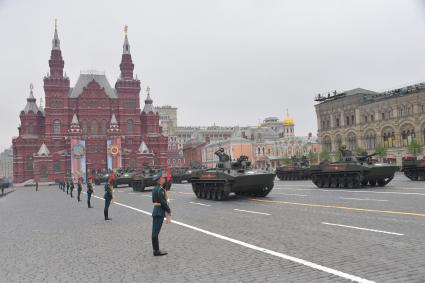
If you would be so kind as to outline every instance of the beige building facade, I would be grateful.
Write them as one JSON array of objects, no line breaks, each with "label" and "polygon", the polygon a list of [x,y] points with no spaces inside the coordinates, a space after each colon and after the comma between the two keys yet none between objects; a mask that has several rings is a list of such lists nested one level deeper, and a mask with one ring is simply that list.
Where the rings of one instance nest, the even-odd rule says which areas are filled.
[{"label": "beige building facade", "polygon": [[378,145],[384,146],[387,150],[389,158],[395,159],[397,164],[401,164],[402,157],[407,154],[407,146],[415,140],[424,147],[425,141],[425,83],[422,83],[379,93],[359,88],[341,93],[335,93],[316,97],[317,105],[315,105],[318,125],[318,138],[323,150],[333,153],[342,145],[346,145],[348,149],[353,150],[357,148],[364,149],[372,153]]}]

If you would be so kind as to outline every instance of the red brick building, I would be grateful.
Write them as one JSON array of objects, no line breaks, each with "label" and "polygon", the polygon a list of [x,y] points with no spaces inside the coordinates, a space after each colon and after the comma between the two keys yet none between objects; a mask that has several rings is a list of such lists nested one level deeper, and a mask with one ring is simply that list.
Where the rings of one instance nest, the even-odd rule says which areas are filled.
[{"label": "red brick building", "polygon": [[122,167],[140,169],[145,162],[154,165],[165,167],[167,163],[168,138],[163,135],[159,122],[159,114],[155,112],[150,96],[149,89],[143,110],[140,109],[140,80],[134,77],[133,72],[134,68],[127,34],[125,34],[120,67],[121,73],[113,89],[104,74],[97,72],[81,73],[75,85],[71,87],[70,81],[64,72],[64,65],[57,28],[55,28],[49,65],[50,71],[44,79],[45,108],[38,107],[34,98],[32,85],[25,109],[21,110],[20,117],[19,136],[13,139],[14,173],[14,182],[19,183],[31,179],[36,179],[42,181],[52,181],[61,179],[71,171],[71,154],[70,139],[84,140],[85,144],[86,173],[91,173],[96,170],[107,169],[107,140],[116,137],[121,138],[121,149]]}]

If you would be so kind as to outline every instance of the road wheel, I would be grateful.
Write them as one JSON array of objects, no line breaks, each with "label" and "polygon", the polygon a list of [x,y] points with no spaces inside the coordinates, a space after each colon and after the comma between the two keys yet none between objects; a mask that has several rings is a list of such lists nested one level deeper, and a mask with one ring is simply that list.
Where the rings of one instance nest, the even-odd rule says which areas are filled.
[{"label": "road wheel", "polygon": [[369,180],[369,185],[372,186],[376,186],[376,180],[372,179],[374,180]]},{"label": "road wheel", "polygon": [[348,176],[346,177],[347,183],[347,187],[349,188],[353,188],[354,186],[354,180],[353,176]]},{"label": "road wheel", "polygon": [[382,187],[386,185],[386,181],[383,179],[379,179],[377,182],[378,186]]}]

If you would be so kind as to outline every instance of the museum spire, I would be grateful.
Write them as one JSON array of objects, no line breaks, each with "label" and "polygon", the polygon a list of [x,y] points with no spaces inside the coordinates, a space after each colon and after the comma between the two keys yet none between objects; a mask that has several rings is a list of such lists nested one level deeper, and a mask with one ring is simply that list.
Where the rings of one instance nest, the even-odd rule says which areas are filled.
[{"label": "museum spire", "polygon": [[55,27],[54,36],[52,42],[52,47],[51,54],[49,62],[50,72],[50,77],[53,78],[63,78],[63,73],[64,63],[61,52],[60,46],[60,42],[57,29],[57,21],[55,18]]},{"label": "museum spire", "polygon": [[130,45],[128,39],[128,27],[129,26],[125,25],[124,30],[125,35],[123,47],[122,59],[120,65],[121,74],[120,79],[125,80],[133,80],[133,75],[134,65],[132,61],[130,50]]}]

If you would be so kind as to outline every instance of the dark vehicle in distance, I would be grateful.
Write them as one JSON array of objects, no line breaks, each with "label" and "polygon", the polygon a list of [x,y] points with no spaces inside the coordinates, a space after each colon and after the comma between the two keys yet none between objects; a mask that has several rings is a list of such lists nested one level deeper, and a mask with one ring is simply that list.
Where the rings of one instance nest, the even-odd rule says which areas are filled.
[{"label": "dark vehicle in distance", "polygon": [[171,169],[171,182],[174,183],[181,183],[184,181],[190,182],[191,175],[192,171],[190,168],[186,167],[174,167],[172,168]]},{"label": "dark vehicle in distance", "polygon": [[291,164],[287,165],[281,166],[276,169],[276,173],[277,177],[281,180],[306,180],[310,179],[310,166],[306,156],[303,156],[301,159],[295,156],[294,155],[291,159]]},{"label": "dark vehicle in distance", "polygon": [[[160,169],[153,169],[149,167],[145,167],[142,173],[134,174],[134,175],[131,182],[131,186],[133,189],[133,191],[137,191],[140,192],[144,191],[146,187],[150,187],[155,185],[162,176],[162,170]],[[167,191],[171,188],[167,187]]]},{"label": "dark vehicle in distance", "polygon": [[422,159],[417,159],[416,157],[410,156],[408,157],[404,157],[402,161],[402,168],[401,170],[408,179],[415,181],[425,181],[425,157]]},{"label": "dark vehicle in distance", "polygon": [[381,163],[374,163],[372,158],[376,153],[368,155],[366,153],[359,156],[353,156],[351,152],[343,147],[340,150],[342,155],[339,161],[335,162],[324,162],[319,165],[311,167],[311,175],[312,181],[318,188],[328,187],[335,188],[340,187],[355,188],[365,186],[369,186],[373,187],[377,185],[382,187],[389,183],[393,179],[395,172],[399,170],[398,166]]},{"label": "dark vehicle in distance", "polygon": [[4,177],[0,177],[0,189],[3,196],[4,192],[5,189],[10,187],[10,181],[8,179]]},{"label": "dark vehicle in distance", "polygon": [[115,174],[115,177],[113,181],[113,187],[116,188],[120,185],[127,185],[131,187],[132,186],[133,178],[135,175],[135,173],[130,171],[126,172],[120,171]]},{"label": "dark vehicle in distance", "polygon": [[222,147],[214,153],[219,157],[219,161],[214,168],[200,170],[192,173],[191,180],[193,192],[199,198],[221,201],[227,199],[230,193],[234,193],[237,195],[242,195],[264,197],[271,191],[274,185],[275,174],[265,171],[257,170],[253,170],[247,156],[240,156],[235,162],[231,162],[230,156],[225,153]]},{"label": "dark vehicle in distance", "polygon": [[96,173],[94,177],[94,181],[95,185],[101,185],[99,184],[104,183],[108,182],[108,181],[110,174],[109,172],[98,172],[100,173]]}]

